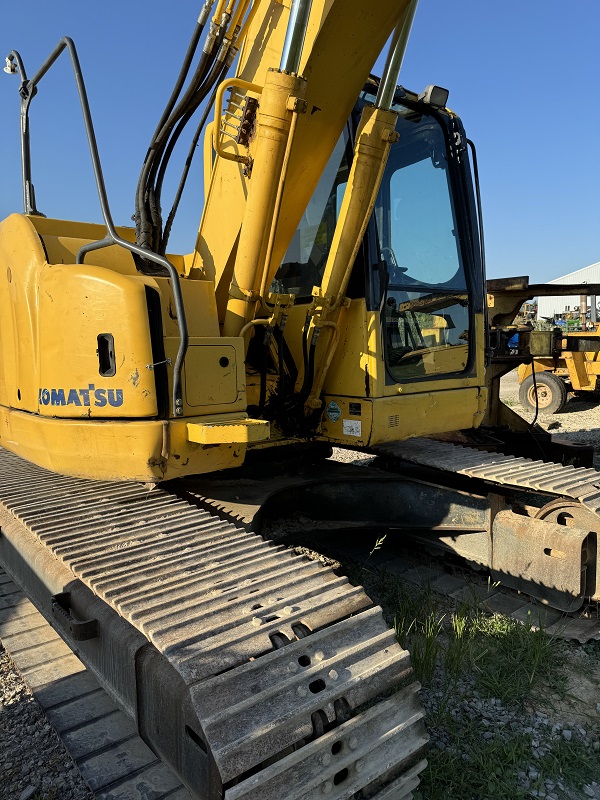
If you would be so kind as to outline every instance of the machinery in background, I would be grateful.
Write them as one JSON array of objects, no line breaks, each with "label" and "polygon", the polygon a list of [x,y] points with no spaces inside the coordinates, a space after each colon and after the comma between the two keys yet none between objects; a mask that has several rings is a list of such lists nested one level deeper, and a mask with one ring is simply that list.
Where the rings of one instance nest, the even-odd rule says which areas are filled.
[{"label": "machinery in background", "polygon": [[590,401],[600,401],[600,330],[597,325],[593,330],[566,332],[560,328],[549,331],[535,331],[530,334],[530,352],[533,357],[532,363],[520,365],[518,369],[519,383],[519,401],[524,408],[533,411],[537,408],[541,414],[552,414],[561,411],[566,405],[569,393]]}]

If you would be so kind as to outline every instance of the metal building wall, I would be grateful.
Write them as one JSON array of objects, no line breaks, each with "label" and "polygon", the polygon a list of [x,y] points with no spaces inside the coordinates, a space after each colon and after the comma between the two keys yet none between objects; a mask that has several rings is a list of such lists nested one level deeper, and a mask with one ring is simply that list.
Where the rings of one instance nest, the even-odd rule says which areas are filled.
[{"label": "metal building wall", "polygon": [[[543,318],[552,318],[556,315],[564,313],[568,307],[572,311],[581,304],[579,296],[562,296],[560,297],[539,297],[538,302],[538,319]],[[561,283],[566,284],[589,283],[600,283],[600,262],[591,265],[550,281],[547,283]],[[588,309],[590,306],[590,299],[588,296]],[[600,302],[600,298],[596,299]]]}]

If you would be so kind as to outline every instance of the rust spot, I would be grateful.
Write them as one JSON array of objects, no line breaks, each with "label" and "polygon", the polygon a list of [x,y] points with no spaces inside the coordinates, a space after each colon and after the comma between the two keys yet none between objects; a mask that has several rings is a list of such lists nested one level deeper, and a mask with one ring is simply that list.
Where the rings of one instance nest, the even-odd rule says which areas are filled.
[{"label": "rust spot", "polygon": [[161,456],[159,457],[151,457],[147,462],[148,467],[158,467],[164,477],[166,469],[167,460]]}]

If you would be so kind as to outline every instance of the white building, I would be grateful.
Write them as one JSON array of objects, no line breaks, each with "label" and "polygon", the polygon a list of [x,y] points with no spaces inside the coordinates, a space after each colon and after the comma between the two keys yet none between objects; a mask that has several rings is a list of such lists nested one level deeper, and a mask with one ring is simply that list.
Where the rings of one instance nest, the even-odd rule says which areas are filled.
[{"label": "white building", "polygon": [[[552,319],[558,315],[578,311],[580,304],[580,295],[569,295],[571,296],[538,297],[538,319]],[[591,265],[547,282],[553,284],[580,284],[585,283],[600,284],[600,262]],[[591,298],[588,296],[588,309],[591,309]],[[600,297],[596,297],[596,306],[600,302]]]}]

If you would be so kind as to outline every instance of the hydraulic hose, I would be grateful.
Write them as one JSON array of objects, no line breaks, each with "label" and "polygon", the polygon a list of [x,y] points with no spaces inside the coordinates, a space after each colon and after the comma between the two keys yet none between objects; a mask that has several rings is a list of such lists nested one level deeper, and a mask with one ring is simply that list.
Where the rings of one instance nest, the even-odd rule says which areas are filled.
[{"label": "hydraulic hose", "polygon": [[313,334],[308,353],[308,367],[305,373],[302,387],[299,396],[299,400],[303,405],[310,395],[314,380],[314,374],[315,354],[318,337],[313,330]]},{"label": "hydraulic hose", "polygon": [[[201,134],[209,114],[214,104],[217,90],[215,87],[197,127],[196,131],[191,143],[180,180],[173,203],[165,224],[159,248],[159,253],[164,254],[166,251],[173,223],[189,173],[194,154]],[[162,185],[164,177],[164,170],[158,177],[156,190],[160,193],[162,189]],[[223,76],[226,69],[226,66],[218,79],[217,84]]]},{"label": "hydraulic hose", "polygon": [[[152,236],[151,224],[148,220],[150,208],[148,204],[149,200],[149,189],[152,185],[172,129],[177,123],[176,111],[182,103],[180,103],[175,111],[171,113],[167,121],[154,139],[145,159],[139,179],[136,194],[136,218],[137,236],[142,240],[138,242],[142,247],[147,246]],[[192,82],[196,88],[201,85],[210,64],[210,55],[203,52]]]},{"label": "hydraulic hose", "polygon": [[198,19],[185,55],[184,60],[175,85],[153,135],[148,152],[149,153],[154,143],[157,139],[171,113],[180,94],[186,79],[200,39],[213,4],[213,0],[207,0]]},{"label": "hydraulic hose", "polygon": [[278,354],[278,391],[279,407],[282,407],[284,402],[285,388],[285,374],[284,351],[284,335],[283,330],[279,329],[276,338]]},{"label": "hydraulic hose", "polygon": [[[228,68],[228,61],[224,62],[215,62],[204,83],[186,112],[172,132],[158,166],[155,180],[153,180],[155,201],[159,207],[164,179],[169,162],[177,142],[188,123],[208,94],[220,81]],[[203,127],[212,106],[216,94],[215,90],[203,114],[201,123]]]},{"label": "hydraulic hose", "polygon": [[266,400],[267,376],[268,350],[268,345],[263,344],[261,348],[260,373],[260,391],[258,407],[259,413],[263,413],[265,408]]},{"label": "hydraulic hose", "polygon": [[147,248],[150,242],[155,245],[160,238],[160,231],[162,224],[159,199],[154,188],[154,182],[164,156],[173,129],[192,106],[195,111],[210,89],[203,91],[207,77],[212,75],[211,70],[225,34],[227,21],[224,14],[223,21],[209,47],[205,46],[192,79],[186,90],[174,109],[169,113],[168,117],[154,136],[142,168],[136,193],[136,235],[140,246]]}]

